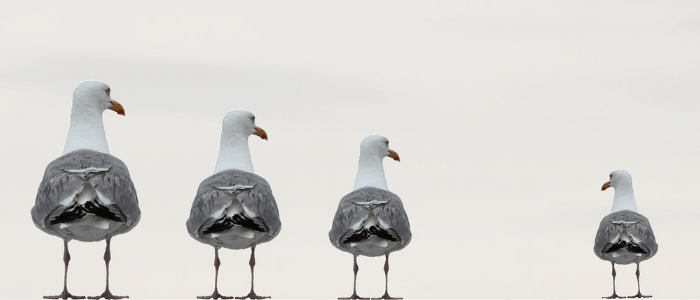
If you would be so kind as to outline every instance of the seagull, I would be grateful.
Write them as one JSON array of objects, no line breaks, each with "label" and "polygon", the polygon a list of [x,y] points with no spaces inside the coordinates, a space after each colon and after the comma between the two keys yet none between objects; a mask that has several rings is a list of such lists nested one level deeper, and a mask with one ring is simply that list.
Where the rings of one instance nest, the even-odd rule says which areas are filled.
[{"label": "seagull", "polygon": [[99,81],[83,81],[74,88],[69,128],[62,156],[48,164],[38,190],[35,203],[31,213],[34,224],[44,232],[62,238],[64,242],[64,288],[61,294],[54,296],[44,296],[45,299],[82,299],[86,297],[71,295],[67,289],[67,274],[70,257],[68,242],[74,239],[79,241],[90,242],[106,240],[104,259],[106,267],[106,287],[104,293],[88,299],[121,299],[129,296],[114,296],[109,289],[109,263],[111,259],[110,244],[111,238],[116,235],[128,232],[136,226],[141,216],[135,189],[126,166],[122,161],[110,154],[103,125],[102,112],[108,108],[121,115],[126,115],[121,104],[111,98],[109,85]]},{"label": "seagull", "polygon": [[633,190],[631,174],[624,170],[615,170],[610,175],[610,180],[601,187],[603,191],[611,187],[615,189],[613,201],[612,212],[602,219],[595,240],[594,252],[600,259],[610,261],[612,265],[613,287],[613,294],[605,299],[624,298],[617,295],[615,289],[615,279],[616,275],[615,264],[625,264],[635,263],[637,267],[636,275],[638,284],[638,293],[627,298],[648,298],[652,296],[641,295],[639,283],[639,263],[652,257],[657,253],[658,248],[653,231],[647,218],[638,213]]},{"label": "seagull", "polygon": [[354,277],[353,294],[349,297],[341,297],[337,299],[370,299],[358,296],[356,291],[357,273],[359,269],[357,262],[357,255],[373,257],[385,255],[384,271],[385,275],[385,292],[382,297],[373,299],[403,299],[390,297],[388,291],[389,254],[402,249],[408,245],[412,238],[409,222],[401,200],[397,195],[389,191],[386,180],[382,160],[387,156],[395,160],[400,161],[398,154],[389,148],[389,140],[381,135],[371,135],[364,138],[360,146],[360,155],[357,173],[353,191],[346,195],[341,199],[329,233],[329,238],[332,245],[341,250],[352,254],[354,261]]},{"label": "seagull", "polygon": [[213,175],[203,180],[199,187],[192,205],[190,216],[186,223],[189,234],[196,240],[214,247],[215,284],[214,291],[211,296],[198,296],[199,299],[231,299],[232,297],[220,295],[218,291],[218,271],[220,264],[218,253],[219,248],[238,249],[252,248],[249,262],[251,273],[251,288],[249,294],[235,299],[260,299],[271,298],[267,296],[258,296],[254,291],[255,248],[259,244],[270,241],[279,234],[281,227],[277,205],[269,184],[265,179],[254,173],[248,142],[248,138],[252,133],[267,141],[267,133],[255,124],[255,117],[251,112],[243,110],[234,110],[227,113],[223,120],[220,148]]}]

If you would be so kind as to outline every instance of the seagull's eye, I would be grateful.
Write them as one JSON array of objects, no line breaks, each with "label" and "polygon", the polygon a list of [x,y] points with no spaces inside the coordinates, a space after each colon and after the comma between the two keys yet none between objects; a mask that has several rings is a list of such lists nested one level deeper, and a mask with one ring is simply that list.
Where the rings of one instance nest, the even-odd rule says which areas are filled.
[{"label": "seagull's eye", "polygon": [[389,143],[389,141],[385,141],[386,146],[388,147]]},{"label": "seagull's eye", "polygon": [[109,96],[111,91],[111,90],[112,89],[108,88],[105,90],[107,95]]},{"label": "seagull's eye", "polygon": [[255,116],[252,116],[251,119],[254,124],[255,121]]}]

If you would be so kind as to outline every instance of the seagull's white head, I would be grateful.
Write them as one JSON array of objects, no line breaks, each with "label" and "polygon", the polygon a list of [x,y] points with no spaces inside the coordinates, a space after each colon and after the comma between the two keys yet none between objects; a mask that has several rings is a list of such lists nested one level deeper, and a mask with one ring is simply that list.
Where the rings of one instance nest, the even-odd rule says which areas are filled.
[{"label": "seagull's white head", "polygon": [[119,103],[111,98],[111,89],[105,82],[90,80],[92,81],[83,81],[76,86],[73,93],[73,105],[89,110],[94,109],[100,114],[105,110],[109,109],[114,111],[121,115],[126,115],[123,106]]},{"label": "seagull's white head", "polygon": [[398,154],[394,151],[389,148],[389,142],[387,138],[383,136],[379,135],[369,135],[362,140],[360,147],[360,156],[373,156],[381,158],[386,157],[390,157],[397,161],[400,161]]},{"label": "seagull's white head", "polygon": [[610,173],[610,180],[603,185],[602,188],[603,191],[611,187],[617,189],[620,187],[632,187],[632,179],[631,175],[628,171],[624,170],[617,170]]},{"label": "seagull's white head", "polygon": [[265,131],[261,128],[255,125],[255,116],[251,112],[244,110],[233,110],[228,112],[225,116],[223,120],[223,130],[228,133],[233,134],[242,134],[246,137],[252,134],[256,135],[263,139],[267,140],[267,135]]}]

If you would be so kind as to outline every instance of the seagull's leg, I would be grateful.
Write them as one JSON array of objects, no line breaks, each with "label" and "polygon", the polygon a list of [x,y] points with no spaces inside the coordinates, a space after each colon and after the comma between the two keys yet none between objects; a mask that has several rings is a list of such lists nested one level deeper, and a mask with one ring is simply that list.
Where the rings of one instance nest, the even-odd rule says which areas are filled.
[{"label": "seagull's leg", "polygon": [[389,296],[388,291],[388,280],[389,262],[388,264],[389,258],[389,254],[386,254],[386,258],[384,267],[385,277],[385,292],[383,296],[379,298],[372,298],[372,300],[385,299],[391,299],[400,300],[404,298],[399,297],[393,297]]},{"label": "seagull's leg", "polygon": [[639,277],[640,274],[639,269],[639,263],[637,263],[637,267],[636,274],[638,285],[638,292],[636,295],[627,297],[628,298],[650,298],[653,296],[649,295],[642,295],[640,290]]},{"label": "seagull's leg", "polygon": [[615,282],[616,272],[614,267],[614,263],[610,262],[612,263],[612,268],[613,286],[613,293],[611,296],[607,297],[603,297],[601,298],[607,299],[624,298],[617,295],[615,291]]},{"label": "seagull's leg", "polygon": [[268,299],[272,297],[268,296],[259,296],[255,294],[254,289],[254,277],[255,255],[255,246],[254,244],[251,248],[251,256],[249,262],[250,267],[251,271],[251,289],[249,294],[245,296],[237,297],[234,298],[239,299],[244,299],[248,298],[253,299]]},{"label": "seagull's leg", "polygon": [[105,290],[101,295],[88,297],[88,299],[98,299],[102,298],[109,299],[118,299],[129,298],[129,296],[116,296],[112,294],[109,289],[109,263],[111,259],[111,255],[110,248],[111,237],[106,239],[106,248],[105,252],[104,257],[106,268],[106,286]]},{"label": "seagull's leg", "polygon": [[214,247],[215,251],[215,258],[214,262],[215,270],[215,288],[213,294],[209,296],[199,296],[196,298],[201,299],[232,299],[233,297],[226,296],[222,296],[218,291],[218,272],[220,264],[220,262],[218,254],[218,247]]},{"label": "seagull's leg", "polygon": [[75,299],[85,299],[85,296],[77,296],[70,294],[67,290],[67,274],[69,262],[71,257],[67,245],[69,240],[64,239],[64,252],[63,259],[65,267],[64,276],[64,287],[63,291],[60,295],[52,296],[43,296],[44,299],[66,299],[70,298]]},{"label": "seagull's leg", "polygon": [[356,291],[356,287],[357,273],[359,269],[357,262],[357,255],[354,255],[354,265],[353,269],[354,273],[354,279],[353,294],[349,297],[340,297],[337,299],[342,300],[367,300],[370,298],[364,298],[357,295]]}]

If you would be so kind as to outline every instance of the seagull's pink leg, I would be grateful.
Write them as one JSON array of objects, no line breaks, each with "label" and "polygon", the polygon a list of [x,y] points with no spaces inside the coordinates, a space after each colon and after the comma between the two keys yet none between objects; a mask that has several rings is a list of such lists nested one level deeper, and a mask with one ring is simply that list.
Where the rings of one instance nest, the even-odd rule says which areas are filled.
[{"label": "seagull's pink leg", "polygon": [[62,293],[58,295],[54,296],[44,296],[43,299],[66,299],[70,298],[75,299],[85,299],[85,296],[77,296],[70,294],[67,290],[67,274],[69,262],[71,257],[68,248],[67,244],[69,240],[64,239],[64,254],[63,258],[65,267],[64,276],[64,288]]},{"label": "seagull's pink leg", "polygon": [[106,268],[106,286],[105,290],[102,295],[88,297],[88,299],[98,299],[102,298],[109,299],[120,299],[129,298],[129,296],[116,296],[112,294],[109,289],[109,263],[111,259],[111,255],[110,246],[111,238],[106,238],[106,248],[105,252],[104,257]]}]

